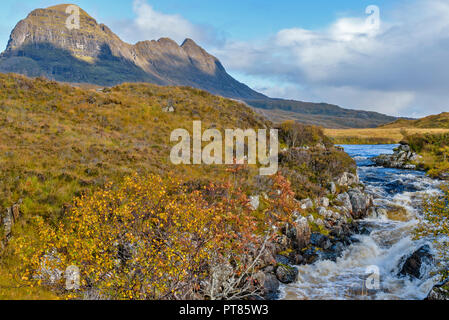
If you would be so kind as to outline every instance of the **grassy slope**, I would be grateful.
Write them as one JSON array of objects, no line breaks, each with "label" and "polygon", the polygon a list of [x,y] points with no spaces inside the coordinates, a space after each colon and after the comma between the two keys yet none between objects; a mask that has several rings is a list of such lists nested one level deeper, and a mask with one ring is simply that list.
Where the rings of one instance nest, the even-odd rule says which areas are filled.
[{"label": "grassy slope", "polygon": [[[204,129],[215,126],[219,129],[230,128],[263,128],[268,124],[250,109],[233,101],[211,95],[203,91],[187,88],[174,88],[151,85],[127,84],[112,88],[108,93],[80,89],[39,79],[35,81],[19,76],[0,76],[0,133],[3,138],[0,147],[0,206],[5,207],[23,198],[25,211],[37,213],[56,212],[75,195],[84,190],[103,185],[107,180],[117,180],[133,171],[162,173],[175,169],[192,177],[204,175],[204,168],[172,166],[169,162],[170,148],[175,143],[170,143],[170,133],[177,128],[191,129],[193,119],[202,120]],[[162,108],[170,104],[176,108],[176,113],[163,113]],[[220,168],[212,168],[208,174],[213,177],[221,176]]]},{"label": "grassy slope", "polygon": [[[119,181],[133,171],[161,173],[173,172],[187,177],[191,180],[198,180],[203,177],[218,180],[227,175],[225,166],[173,166],[169,160],[170,148],[175,143],[170,143],[170,133],[177,128],[191,128],[193,119],[202,119],[204,129],[215,125],[218,129],[229,128],[264,128],[267,123],[248,108],[233,101],[214,96],[197,89],[161,87],[153,85],[125,84],[114,88],[108,93],[80,89],[41,79],[33,80],[20,76],[0,75],[0,175],[0,211],[21,200],[23,216],[13,232],[35,232],[29,224],[29,216],[40,215],[47,218],[49,222],[58,220],[72,201],[73,197],[101,187],[108,181]],[[48,298],[53,296],[41,290],[17,287],[12,275],[17,262],[11,257],[0,259],[0,298],[20,299],[25,298]],[[176,107],[176,113],[163,113],[162,108],[170,104]]]},{"label": "grassy slope", "polygon": [[449,129],[442,129],[436,128],[432,129],[410,128],[391,128],[379,127],[381,128],[367,129],[325,129],[325,134],[332,139],[334,143],[339,144],[395,144],[403,140],[406,135],[413,134],[427,134],[425,133],[436,134],[449,132]]},{"label": "grassy slope", "polygon": [[[71,204],[74,197],[102,187],[107,181],[116,182],[132,172],[166,174],[175,174],[192,183],[201,184],[211,180],[222,180],[230,177],[226,166],[173,166],[169,160],[170,149],[175,144],[169,141],[172,130],[179,128],[191,129],[193,120],[202,120],[204,130],[215,126],[221,131],[226,128],[265,128],[272,125],[243,104],[195,89],[179,87],[163,87],[147,84],[125,84],[103,91],[87,88],[79,88],[42,79],[32,79],[15,75],[0,75],[0,180],[0,211],[22,200],[21,209],[23,215],[12,232],[34,234],[36,231],[29,218],[35,215],[43,216],[50,223],[58,221]],[[292,182],[298,198],[323,195],[325,183],[329,178],[354,169],[354,163],[345,153],[335,150],[325,152],[312,148],[310,157],[300,158],[302,163],[290,163],[285,160],[282,171]],[[3,255],[0,261],[0,298],[53,298],[52,294],[38,288],[18,288],[13,276],[15,267],[21,263],[12,257]],[[242,173],[248,181],[242,187],[250,193],[256,187],[253,178],[259,172],[253,167]],[[173,113],[166,113],[161,110],[170,104],[177,110]],[[322,133],[318,133],[317,140],[310,141],[314,145],[323,139]]]},{"label": "grassy slope", "polygon": [[433,134],[425,133],[427,134],[410,134],[406,136],[404,140],[408,143],[413,151],[418,153],[423,156],[423,168],[433,177],[437,177],[447,179],[449,174],[449,131],[445,133]]},{"label": "grassy slope", "polygon": [[428,129],[432,128],[449,129],[449,112],[445,112],[437,115],[432,115],[427,117],[415,120],[398,120],[392,123],[381,126],[381,128],[415,128]]}]

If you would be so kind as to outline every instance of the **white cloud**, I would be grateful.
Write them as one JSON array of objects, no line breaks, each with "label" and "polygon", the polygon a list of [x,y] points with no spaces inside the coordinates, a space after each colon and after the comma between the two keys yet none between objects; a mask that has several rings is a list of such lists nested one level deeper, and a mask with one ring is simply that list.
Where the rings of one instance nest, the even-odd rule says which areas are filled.
[{"label": "white cloud", "polygon": [[191,38],[200,43],[219,44],[222,38],[211,26],[194,24],[178,14],[167,14],[157,11],[145,0],[133,0],[133,10],[136,16],[134,20],[128,21],[115,21],[114,23],[117,27],[113,29],[119,30],[119,35],[128,42],[134,43],[138,41],[147,40],[156,40],[160,38],[167,37],[172,39],[180,44],[187,38]]},{"label": "white cloud", "polygon": [[[315,101],[324,101],[348,107],[378,111],[394,115],[410,116],[410,112],[421,115],[449,110],[449,84],[449,0],[418,0],[390,12],[380,12],[380,18],[385,17],[377,28],[361,13],[360,17],[348,17],[340,18],[324,30],[310,30],[295,28],[282,30],[262,42],[242,43],[229,41],[225,46],[215,49],[215,53],[229,69],[255,77],[274,79],[285,82],[280,86],[270,86],[261,89],[267,94],[274,95],[278,93],[284,97]],[[438,106],[430,105],[439,101]],[[295,86],[303,89],[294,90]]]},{"label": "white cloud", "polygon": [[202,37],[202,32],[194,25],[179,15],[169,15],[155,11],[145,0],[135,0],[133,5],[134,11],[137,15],[134,23],[141,36],[144,35],[146,39],[157,39],[163,37],[168,37],[178,42],[182,42],[186,38],[191,38],[196,39]]},{"label": "white cloud", "polygon": [[368,17],[362,11],[358,17],[341,17],[324,29],[310,30],[298,27],[281,30],[256,41],[243,42],[224,39],[214,28],[193,23],[179,15],[158,12],[144,0],[134,0],[135,20],[125,22],[113,29],[120,30],[120,36],[131,42],[169,37],[180,43],[186,38],[193,38],[221,60],[226,68],[240,80],[271,96],[318,102],[326,102],[357,109],[373,110],[393,115],[420,116],[449,110],[449,73],[449,0],[415,0],[403,3],[386,13],[380,8],[380,20],[376,20],[376,12],[370,9]]}]

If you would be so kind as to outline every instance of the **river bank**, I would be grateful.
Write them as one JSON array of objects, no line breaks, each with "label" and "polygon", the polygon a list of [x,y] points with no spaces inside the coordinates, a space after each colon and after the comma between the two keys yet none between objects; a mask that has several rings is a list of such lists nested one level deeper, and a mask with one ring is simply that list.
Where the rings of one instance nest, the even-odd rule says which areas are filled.
[{"label": "river bank", "polygon": [[[361,183],[365,184],[365,192],[374,198],[373,204],[381,209],[376,211],[377,215],[370,215],[358,223],[359,229],[364,231],[355,236],[356,241],[344,250],[341,256],[335,260],[323,259],[311,264],[298,266],[298,281],[282,287],[282,299],[393,299],[425,299],[437,281],[432,275],[436,265],[430,261],[421,260],[418,277],[403,274],[404,269],[415,253],[424,248],[428,250],[428,254],[434,256],[434,251],[430,240],[413,240],[413,231],[419,220],[421,200],[424,196],[437,193],[439,182],[426,176],[424,172],[380,167],[374,166],[370,159],[381,154],[392,154],[397,145],[361,146],[344,146],[346,152],[356,160]],[[370,291],[366,287],[366,279],[377,272],[379,277],[379,286]]]}]

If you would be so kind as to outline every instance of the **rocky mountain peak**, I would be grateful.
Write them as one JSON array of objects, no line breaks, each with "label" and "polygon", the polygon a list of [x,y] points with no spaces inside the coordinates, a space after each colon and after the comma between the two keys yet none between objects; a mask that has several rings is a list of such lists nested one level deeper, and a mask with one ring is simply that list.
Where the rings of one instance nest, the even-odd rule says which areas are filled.
[{"label": "rocky mountain peak", "polygon": [[56,80],[70,82],[86,82],[101,85],[113,85],[125,82],[148,82],[164,85],[179,85],[190,86],[206,90],[216,94],[234,98],[261,98],[265,97],[232,78],[225,70],[219,61],[191,39],[186,39],[181,46],[171,39],[163,38],[156,40],[141,41],[134,45],[124,42],[105,25],[100,24],[80,7],[80,28],[68,28],[66,23],[71,14],[68,4],[62,4],[43,9],[36,9],[16,25],[11,34],[7,48],[0,58],[0,72],[14,72],[32,76],[45,76]]}]

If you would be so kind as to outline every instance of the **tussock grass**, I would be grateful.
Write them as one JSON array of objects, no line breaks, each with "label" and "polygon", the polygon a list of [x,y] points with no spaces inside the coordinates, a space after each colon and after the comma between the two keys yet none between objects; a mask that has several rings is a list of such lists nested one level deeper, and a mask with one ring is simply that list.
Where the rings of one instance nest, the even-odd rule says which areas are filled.
[{"label": "tussock grass", "polygon": [[390,128],[386,129],[382,128],[375,128],[373,129],[324,129],[325,134],[332,139],[335,144],[393,144],[398,143],[405,138],[406,135],[419,134],[436,134],[449,132],[449,129],[434,128],[429,129],[417,128]]}]

